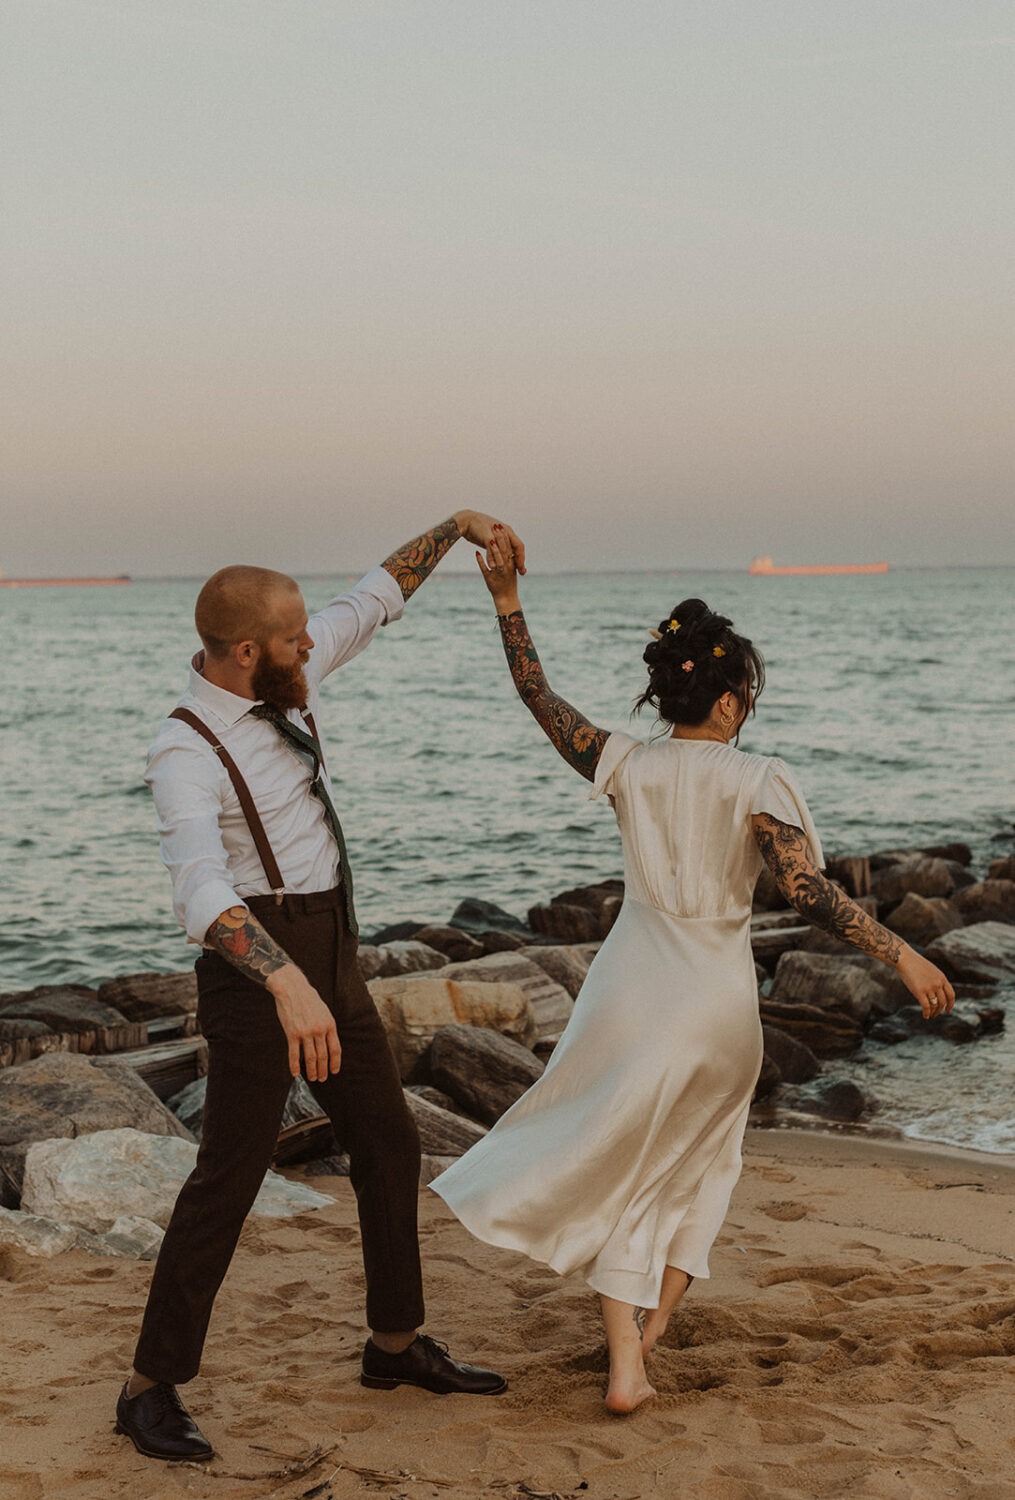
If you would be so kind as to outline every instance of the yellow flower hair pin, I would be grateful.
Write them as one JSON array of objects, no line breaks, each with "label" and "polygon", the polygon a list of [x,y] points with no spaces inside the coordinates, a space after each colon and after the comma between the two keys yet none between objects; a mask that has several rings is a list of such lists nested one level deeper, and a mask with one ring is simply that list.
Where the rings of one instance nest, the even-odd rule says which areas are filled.
[{"label": "yellow flower hair pin", "polygon": [[712,653],[714,657],[719,658],[726,656],[726,651],[724,647],[720,645],[715,645]]}]

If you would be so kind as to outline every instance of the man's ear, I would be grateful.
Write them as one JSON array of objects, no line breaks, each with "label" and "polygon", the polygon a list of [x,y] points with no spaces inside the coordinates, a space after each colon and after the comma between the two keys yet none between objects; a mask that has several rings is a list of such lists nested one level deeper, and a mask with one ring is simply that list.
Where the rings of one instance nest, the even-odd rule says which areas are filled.
[{"label": "man's ear", "polygon": [[234,648],[234,656],[238,666],[245,669],[255,665],[258,661],[261,653],[259,645],[250,639],[239,643]]}]

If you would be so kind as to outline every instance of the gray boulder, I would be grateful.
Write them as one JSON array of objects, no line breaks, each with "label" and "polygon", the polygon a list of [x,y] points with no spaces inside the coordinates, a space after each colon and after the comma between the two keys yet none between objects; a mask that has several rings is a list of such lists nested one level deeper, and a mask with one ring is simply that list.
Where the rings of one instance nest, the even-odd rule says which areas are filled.
[{"label": "gray boulder", "polygon": [[545,968],[520,952],[503,952],[487,955],[475,961],[448,965],[441,972],[441,977],[460,983],[497,983],[517,986],[527,997],[535,1026],[535,1034],[528,1046],[559,1039],[571,1016],[573,1003],[569,992],[552,978]]},{"label": "gray boulder", "polygon": [[438,1030],[450,1024],[459,1022],[504,1031],[528,1047],[536,1039],[536,1025],[526,993],[515,984],[483,981],[456,981],[446,976],[447,969],[436,972],[374,979],[368,986],[384,1025],[403,1080],[408,1080]]},{"label": "gray boulder", "polygon": [[764,1053],[775,1064],[783,1081],[796,1084],[809,1081],[820,1073],[821,1065],[814,1053],[801,1041],[787,1032],[769,1025],[763,1025]]},{"label": "gray boulder", "polygon": [[536,933],[492,929],[482,933],[481,940],[484,955],[509,951],[516,951],[541,940]]},{"label": "gray boulder", "polygon": [[448,962],[461,962],[482,957],[484,950],[483,944],[473,936],[461,929],[450,926],[439,926],[431,925],[420,929],[415,935],[415,940],[443,954]]},{"label": "gray boulder", "polygon": [[405,1090],[406,1101],[418,1128],[423,1153],[428,1155],[455,1158],[461,1155],[487,1133],[486,1128],[458,1113],[451,1112],[433,1103],[415,1091]]},{"label": "gray boulder", "polygon": [[488,1028],[455,1024],[443,1027],[434,1037],[429,1050],[429,1070],[435,1084],[458,1101],[475,1119],[491,1126],[541,1075],[544,1067],[527,1048]]},{"label": "gray boulder", "polygon": [[129,1020],[118,1011],[100,1001],[93,992],[70,986],[63,989],[46,987],[19,995],[5,997],[1,1014],[5,1020],[32,1020],[42,1022],[54,1033],[66,1039],[67,1051],[84,1054],[110,1053],[143,1046],[148,1040],[144,1024]]},{"label": "gray boulder", "polygon": [[1015,928],[1005,923],[989,921],[953,930],[935,941],[926,950],[927,957],[942,968],[953,981],[994,982],[1015,975]]},{"label": "gray boulder", "polygon": [[54,1033],[52,1029],[42,1021],[29,1019],[7,1018],[0,1011],[0,1069],[21,1064],[48,1051],[68,1051],[68,1037]]},{"label": "gray boulder", "polygon": [[581,943],[605,938],[619,913],[624,893],[624,882],[619,879],[609,879],[592,885],[572,889],[554,896],[548,905],[537,905],[528,911],[529,924],[534,930],[562,943]]},{"label": "gray boulder", "polygon": [[763,1023],[785,1032],[802,1042],[819,1058],[846,1056],[858,1049],[863,1041],[863,1031],[859,1024],[844,1013],[825,1009],[819,1006],[799,1003],[779,1003],[765,997],[760,1000],[760,1015]]},{"label": "gray boulder", "polygon": [[360,945],[357,954],[359,965],[364,978],[368,981],[378,977],[391,977],[439,969],[448,962],[445,954],[415,939],[405,940],[395,940],[379,945]]},{"label": "gray boulder", "polygon": [[131,1069],[111,1061],[101,1067],[76,1054],[53,1053],[34,1059],[17,1068],[0,1071],[0,1172],[8,1189],[7,1200],[20,1196],[26,1154],[32,1143],[55,1138],[84,1137],[93,1132],[129,1127],[149,1134],[193,1141],[190,1133]]},{"label": "gray boulder", "polygon": [[945,933],[964,924],[957,902],[943,897],[924,897],[910,891],[886,919],[885,925],[909,943],[924,947]]},{"label": "gray boulder", "polygon": [[880,903],[892,905],[898,903],[910,891],[925,897],[949,897],[954,889],[954,879],[944,860],[920,855],[914,858],[906,858],[874,872],[872,876],[872,892]]},{"label": "gray boulder", "polygon": [[778,1088],[782,1081],[782,1077],[779,1067],[771,1056],[765,1052],[752,1099],[752,1104],[768,1097]]},{"label": "gray boulder", "polygon": [[963,921],[967,926],[982,922],[993,921],[1015,925],[1015,879],[994,878],[975,883],[958,892],[954,898],[954,903]]},{"label": "gray boulder", "polygon": [[131,1020],[144,1022],[165,1017],[196,1014],[198,1003],[196,972],[192,968],[184,972],[172,973],[141,973],[118,976],[100,985],[97,998]]},{"label": "gray boulder", "polygon": [[126,1215],[116,1220],[106,1233],[96,1234],[76,1226],[32,1214],[0,1208],[0,1248],[13,1248],[34,1257],[50,1258],[67,1250],[79,1249],[100,1256],[148,1260],[156,1259],[164,1232],[150,1221]]},{"label": "gray boulder", "polygon": [[926,856],[940,858],[951,864],[952,863],[965,867],[969,866],[972,862],[973,852],[970,846],[962,841],[952,841],[926,848],[923,852]]},{"label": "gray boulder", "polygon": [[557,985],[561,987],[571,996],[572,1000],[576,998],[588,972],[591,962],[585,947],[549,944],[545,946],[528,946],[518,951],[518,957],[527,960],[536,965]]},{"label": "gray boulder", "polygon": [[813,953],[791,952],[780,957],[771,992],[765,1003],[791,1004],[801,1003],[844,1014],[861,1027],[866,1023],[872,1011],[880,1004],[881,989],[863,969],[834,957]]},{"label": "gray boulder", "polygon": [[529,923],[534,931],[545,935],[556,943],[567,944],[581,943],[595,940],[602,937],[600,914],[586,906],[555,901],[548,904],[535,905],[528,911]]},{"label": "gray boulder", "polygon": [[485,932],[495,930],[527,934],[530,930],[523,921],[493,903],[474,898],[466,898],[455,908],[448,925],[462,930],[474,936],[481,936]]},{"label": "gray boulder", "polygon": [[[194,1168],[198,1147],[177,1137],[149,1135],[130,1128],[95,1132],[72,1140],[47,1140],[34,1143],[26,1154],[22,1203],[26,1211],[100,1233],[109,1232],[125,1215],[145,1219],[165,1229],[181,1186]],[[331,1203],[331,1199],[269,1171],[251,1212],[257,1216],[287,1217]]]},{"label": "gray boulder", "polygon": [[187,1130],[193,1138],[199,1140],[202,1133],[204,1106],[208,1076],[204,1075],[194,1080],[177,1093],[166,1100],[166,1106]]},{"label": "gray boulder", "polygon": [[448,962],[445,954],[416,939],[402,941],[393,941],[379,946],[378,950],[381,959],[380,976],[385,977],[428,971],[441,968]]},{"label": "gray boulder", "polygon": [[813,1082],[794,1089],[791,1096],[785,1101],[794,1109],[839,1123],[852,1123],[875,1111],[877,1107],[875,1101],[850,1080],[818,1079]]},{"label": "gray boulder", "polygon": [[827,877],[841,886],[851,897],[857,898],[869,895],[871,888],[871,872],[870,861],[867,856],[839,856],[827,859],[825,870]]}]

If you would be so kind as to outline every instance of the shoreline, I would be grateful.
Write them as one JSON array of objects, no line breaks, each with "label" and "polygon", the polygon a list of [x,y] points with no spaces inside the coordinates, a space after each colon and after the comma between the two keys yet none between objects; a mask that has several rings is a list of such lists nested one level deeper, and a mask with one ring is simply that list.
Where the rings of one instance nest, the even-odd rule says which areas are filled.
[{"label": "shoreline", "polygon": [[775,1154],[773,1147],[778,1144],[786,1153],[788,1159],[807,1160],[811,1153],[808,1148],[814,1141],[813,1154],[820,1157],[822,1142],[841,1150],[843,1157],[859,1164],[905,1166],[926,1157],[943,1173],[949,1165],[957,1168],[963,1165],[986,1174],[997,1174],[997,1190],[1015,1196],[1015,1154],[987,1152],[975,1149],[893,1135],[878,1135],[876,1124],[845,1126],[835,1129],[823,1124],[807,1127],[791,1124],[760,1125],[752,1123],[747,1127],[744,1146],[756,1144],[760,1154]]}]

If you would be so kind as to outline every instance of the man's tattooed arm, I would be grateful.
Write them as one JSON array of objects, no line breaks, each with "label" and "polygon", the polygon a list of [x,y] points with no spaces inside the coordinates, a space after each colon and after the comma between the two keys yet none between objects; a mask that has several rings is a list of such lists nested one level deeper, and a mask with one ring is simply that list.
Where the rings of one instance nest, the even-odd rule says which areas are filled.
[{"label": "man's tattooed arm", "polygon": [[813,924],[892,966],[897,966],[906,946],[900,938],[880,924],[815,868],[808,854],[806,838],[802,831],[767,814],[755,814],[752,819],[755,839],[780,891],[789,903]]},{"label": "man's tattooed arm", "polygon": [[464,532],[460,530],[457,517],[452,517],[430,530],[411,540],[388,557],[382,564],[399,585],[404,599],[408,599],[430,574],[444,555]]},{"label": "man's tattooed arm", "polygon": [[225,911],[210,926],[205,936],[206,945],[221,954],[243,974],[257,983],[266,986],[269,978],[280,969],[293,963],[292,959],[272,938],[247,908],[238,905]]},{"label": "man's tattooed arm", "polygon": [[609,734],[593,724],[575,708],[550,688],[521,610],[498,617],[505,652],[515,686],[524,703],[563,758],[588,780],[593,780],[596,767]]}]

